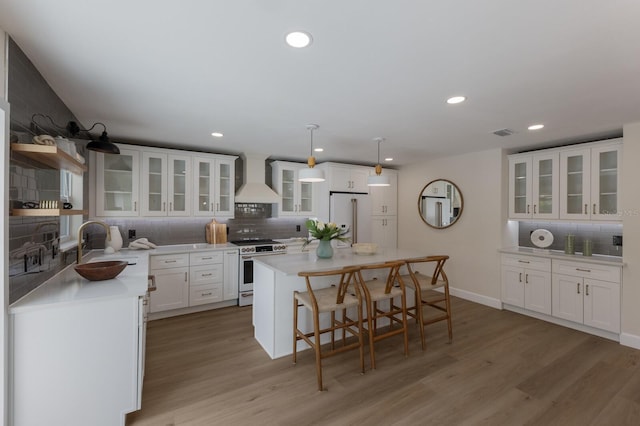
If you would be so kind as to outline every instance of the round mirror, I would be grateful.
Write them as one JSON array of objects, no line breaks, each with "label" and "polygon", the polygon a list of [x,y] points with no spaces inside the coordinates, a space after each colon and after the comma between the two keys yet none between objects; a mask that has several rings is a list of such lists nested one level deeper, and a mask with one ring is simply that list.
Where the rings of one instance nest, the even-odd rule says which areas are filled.
[{"label": "round mirror", "polygon": [[419,215],[424,222],[431,227],[441,229],[446,228],[454,224],[461,216],[463,209],[463,199],[462,194],[458,187],[451,181],[444,179],[438,179],[432,181],[425,185],[419,195],[418,202]]}]

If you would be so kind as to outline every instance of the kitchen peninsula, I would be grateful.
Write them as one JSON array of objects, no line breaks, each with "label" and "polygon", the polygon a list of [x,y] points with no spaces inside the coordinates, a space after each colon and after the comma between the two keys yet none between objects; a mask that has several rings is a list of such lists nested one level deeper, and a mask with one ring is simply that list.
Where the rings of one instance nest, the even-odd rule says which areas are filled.
[{"label": "kitchen peninsula", "polygon": [[[342,268],[348,266],[356,266],[425,256],[429,254],[417,250],[388,248],[382,248],[374,255],[358,255],[352,252],[350,248],[335,249],[333,259],[318,259],[314,250],[293,255],[265,256],[256,259],[254,269],[254,305],[253,314],[254,336],[272,359],[292,354],[293,294],[293,290],[306,291],[305,280],[297,275],[300,271],[322,271]],[[300,311],[299,324],[311,329],[313,320],[308,313]],[[299,350],[307,347],[304,342],[299,342]],[[407,301],[410,306],[412,298],[408,293]],[[327,280],[324,285],[328,287],[331,283]]]}]

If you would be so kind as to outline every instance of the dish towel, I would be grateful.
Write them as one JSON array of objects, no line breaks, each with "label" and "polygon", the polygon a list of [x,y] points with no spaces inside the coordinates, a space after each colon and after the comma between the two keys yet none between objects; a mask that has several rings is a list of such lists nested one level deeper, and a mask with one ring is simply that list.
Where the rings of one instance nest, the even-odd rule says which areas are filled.
[{"label": "dish towel", "polygon": [[129,248],[132,249],[154,249],[158,246],[153,243],[152,243],[146,238],[141,238],[136,240],[129,243]]}]

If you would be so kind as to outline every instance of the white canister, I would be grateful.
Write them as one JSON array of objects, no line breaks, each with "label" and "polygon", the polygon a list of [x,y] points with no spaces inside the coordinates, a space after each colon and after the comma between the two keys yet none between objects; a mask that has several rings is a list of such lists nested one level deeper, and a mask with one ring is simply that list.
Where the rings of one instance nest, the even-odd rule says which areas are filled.
[{"label": "white canister", "polygon": [[123,245],[123,241],[122,236],[119,230],[118,226],[109,226],[111,238],[112,239],[106,238],[105,243],[105,249],[112,248],[116,252],[121,249]]}]

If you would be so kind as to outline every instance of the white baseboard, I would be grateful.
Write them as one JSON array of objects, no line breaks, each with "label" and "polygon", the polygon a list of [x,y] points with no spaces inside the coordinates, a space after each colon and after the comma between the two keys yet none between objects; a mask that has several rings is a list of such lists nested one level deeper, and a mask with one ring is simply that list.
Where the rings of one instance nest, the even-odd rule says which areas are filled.
[{"label": "white baseboard", "polygon": [[636,349],[640,349],[640,336],[627,333],[621,333],[620,336],[620,344],[626,346],[631,347]]},{"label": "white baseboard", "polygon": [[171,317],[181,315],[193,313],[209,310],[238,305],[238,299],[233,299],[231,300],[209,304],[193,306],[193,307],[182,308],[148,314],[148,319],[149,321]]},{"label": "white baseboard", "polygon": [[500,299],[493,298],[468,291],[450,287],[450,294],[457,297],[470,301],[494,308],[502,310],[502,303]]}]

